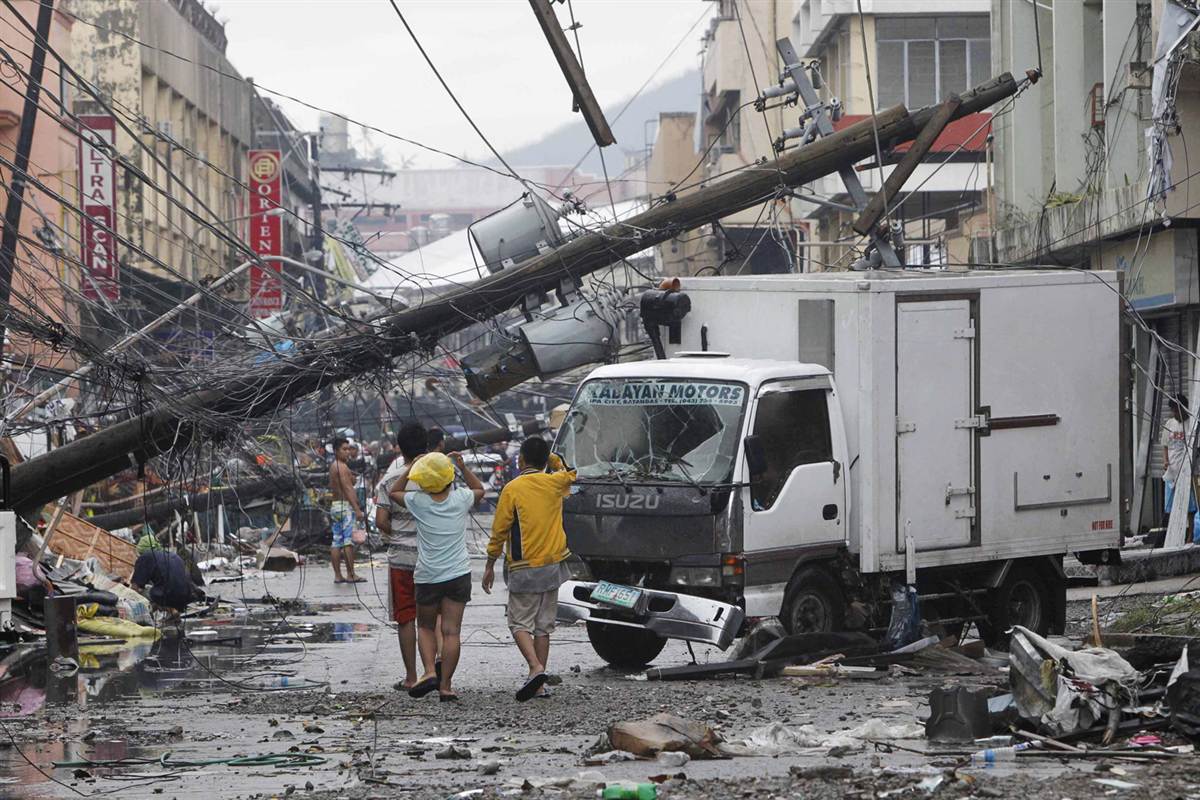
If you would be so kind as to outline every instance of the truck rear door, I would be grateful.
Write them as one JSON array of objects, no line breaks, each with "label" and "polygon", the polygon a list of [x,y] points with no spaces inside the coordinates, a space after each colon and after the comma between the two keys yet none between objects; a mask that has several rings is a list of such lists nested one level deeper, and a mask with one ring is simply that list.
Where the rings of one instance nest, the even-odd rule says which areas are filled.
[{"label": "truck rear door", "polygon": [[971,299],[907,300],[898,297],[896,320],[897,553],[905,550],[906,537],[912,535],[917,551],[976,545],[975,421],[975,391],[974,324]]}]

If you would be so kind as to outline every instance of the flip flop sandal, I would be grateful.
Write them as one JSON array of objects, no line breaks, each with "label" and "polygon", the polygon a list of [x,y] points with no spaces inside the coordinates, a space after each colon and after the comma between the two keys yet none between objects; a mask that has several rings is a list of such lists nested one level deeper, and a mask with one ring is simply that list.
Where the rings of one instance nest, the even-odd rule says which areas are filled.
[{"label": "flip flop sandal", "polygon": [[439,694],[439,702],[459,702],[460,698],[457,694]]},{"label": "flip flop sandal", "polygon": [[537,693],[545,684],[548,675],[542,672],[528,678],[521,688],[515,694],[517,702],[525,702],[535,697]]},{"label": "flip flop sandal", "polygon": [[408,690],[409,696],[413,698],[421,698],[434,691],[438,688],[440,682],[437,677],[431,677],[421,681]]},{"label": "flip flop sandal", "polygon": [[348,582],[357,583],[363,583],[368,582],[366,578],[359,576],[351,580],[346,581]]},{"label": "flip flop sandal", "polygon": [[347,580],[343,578],[335,578],[334,583],[337,584],[342,584],[347,583]]}]

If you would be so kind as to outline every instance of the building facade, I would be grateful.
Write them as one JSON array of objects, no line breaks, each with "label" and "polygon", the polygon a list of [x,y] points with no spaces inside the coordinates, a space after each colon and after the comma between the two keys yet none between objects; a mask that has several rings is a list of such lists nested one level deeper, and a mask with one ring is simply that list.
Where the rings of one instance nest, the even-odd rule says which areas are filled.
[{"label": "building facade", "polygon": [[1139,488],[1133,516],[1143,529],[1159,524],[1162,515],[1160,430],[1167,414],[1165,399],[1180,392],[1195,395],[1196,366],[1192,354],[1200,343],[1200,288],[1197,229],[1200,224],[1200,187],[1187,153],[1187,137],[1200,126],[1200,41],[1194,29],[1200,20],[1192,10],[1167,0],[1102,0],[1032,5],[993,0],[993,46],[997,67],[1017,74],[1042,63],[1046,75],[996,125],[994,252],[999,262],[1121,270],[1130,314],[1134,365],[1129,401],[1134,410],[1135,479]]},{"label": "building facade", "polygon": [[[948,9],[945,3],[928,0],[822,0],[801,0],[797,5],[794,42],[801,55],[818,61],[826,84],[826,96],[839,98],[843,115],[836,129],[870,117],[871,112],[902,105],[915,112],[986,81],[992,74],[988,0],[965,0]],[[970,262],[970,239],[986,226],[987,144],[991,129],[991,112],[980,112],[952,122],[934,144],[928,156],[901,190],[901,200],[892,207],[892,219],[903,227],[905,246],[900,254],[909,266],[960,266]],[[831,207],[813,206],[806,215],[814,224],[814,240],[829,244],[813,244],[826,268],[844,268],[847,264],[847,243],[858,238],[849,228],[855,214]],[[813,183],[810,188],[818,195],[846,205],[850,200],[838,175],[831,175]],[[884,168],[859,171],[860,178],[868,195],[878,190],[900,154],[884,154]]]},{"label": "building facade", "polygon": [[78,0],[74,11],[82,20],[73,29],[77,70],[104,99],[79,91],[74,103],[77,114],[117,116],[116,150],[134,168],[118,170],[118,231],[127,244],[119,254],[122,264],[162,277],[194,281],[219,275],[241,261],[236,248],[195,217],[232,226],[246,207],[244,191],[246,153],[252,142],[251,110],[253,90],[224,55],[226,41],[223,26],[196,0]]},{"label": "building facade", "polygon": [[[72,56],[71,32],[74,20],[58,10],[52,16],[49,41],[54,53],[47,53],[42,81],[43,92],[34,124],[28,171],[32,180],[26,182],[18,242],[15,256],[10,300],[15,315],[28,316],[74,331],[79,314],[74,296],[79,287],[77,261],[79,228],[78,216],[71,210],[78,200],[77,138],[75,128],[62,107],[71,90],[60,78],[62,71],[57,54],[70,63]],[[0,83],[0,178],[6,190],[14,184],[12,168],[24,110],[25,89],[33,50],[31,32],[5,7],[0,7],[0,35],[11,63]],[[39,387],[76,366],[72,352],[54,349],[45,337],[32,336],[10,321],[4,346],[8,379],[27,388]],[[12,5],[32,29],[36,24],[39,4],[33,0],[18,0]]]},{"label": "building facade", "polygon": [[[800,110],[772,101],[760,112],[752,104],[762,91],[777,84],[782,63],[775,42],[787,35],[803,62],[818,65],[821,99],[840,108],[835,130],[869,117],[873,110],[902,104],[915,111],[985,81],[992,72],[988,0],[964,0],[949,14],[944,4],[929,0],[865,0],[860,4],[854,0],[779,0],[757,3],[722,0],[703,41],[702,107],[690,130],[681,115],[661,115],[648,170],[650,194],[682,193],[775,158],[775,143],[784,131],[800,125]],[[692,274],[700,270],[761,273],[845,269],[862,252],[863,242],[849,227],[855,215],[844,208],[852,202],[838,175],[830,175],[806,187],[801,193],[815,199],[781,198],[725,218],[701,238],[684,236],[660,247],[660,266],[669,273]],[[938,138],[927,160],[904,187],[903,201],[890,212],[904,232],[903,260],[910,265],[949,264],[968,260],[970,242],[985,226],[986,157],[991,115],[981,112],[955,122]],[[900,155],[885,153],[883,168],[859,171],[867,195],[877,191]]]}]

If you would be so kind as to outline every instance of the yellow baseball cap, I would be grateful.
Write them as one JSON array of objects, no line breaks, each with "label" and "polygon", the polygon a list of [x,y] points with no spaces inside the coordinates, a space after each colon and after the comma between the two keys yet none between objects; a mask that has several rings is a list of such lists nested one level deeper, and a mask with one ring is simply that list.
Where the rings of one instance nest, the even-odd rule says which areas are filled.
[{"label": "yellow baseball cap", "polygon": [[454,481],[455,471],[452,461],[444,454],[436,452],[423,455],[412,467],[409,473],[409,479],[415,483],[428,493],[437,493],[447,488]]}]

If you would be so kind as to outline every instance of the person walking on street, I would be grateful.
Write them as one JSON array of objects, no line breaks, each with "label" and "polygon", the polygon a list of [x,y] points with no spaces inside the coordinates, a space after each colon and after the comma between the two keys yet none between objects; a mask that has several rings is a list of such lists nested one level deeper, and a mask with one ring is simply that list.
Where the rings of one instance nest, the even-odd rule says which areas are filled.
[{"label": "person walking on street", "polygon": [[[398,480],[389,495],[409,510],[416,522],[418,555],[414,575],[419,651],[424,671],[421,680],[408,690],[411,697],[422,697],[436,689],[442,701],[458,701],[451,682],[460,656],[460,630],[463,613],[471,595],[470,563],[466,543],[466,529],[469,511],[483,498],[485,490],[477,477],[466,467],[461,454],[428,453],[415,461],[408,473],[408,480],[419,488],[412,492]],[[438,614],[442,639],[440,677],[436,666]],[[454,488],[455,465],[463,475],[467,488]]]},{"label": "person walking on street", "polygon": [[495,579],[494,564],[505,551],[504,573],[508,589],[507,620],[514,639],[528,666],[528,674],[516,695],[517,701],[524,702],[536,696],[546,696],[547,667],[551,634],[555,626],[558,589],[566,578],[564,561],[570,556],[562,521],[563,502],[576,478],[575,470],[566,470],[559,456],[551,454],[548,442],[533,436],[522,443],[519,459],[520,473],[503,488],[496,511],[482,582],[483,591],[490,594]]},{"label": "person walking on street", "polygon": [[408,473],[415,461],[426,452],[426,431],[418,422],[402,425],[395,440],[405,467],[389,477],[385,475],[376,490],[376,524],[387,547],[389,582],[389,596],[392,620],[397,623],[399,645],[406,676],[393,688],[407,690],[417,683],[416,626],[415,590],[413,574],[417,561],[417,532],[415,520],[404,506],[388,495],[396,485],[410,491],[417,487],[409,484]]},{"label": "person walking on street", "polygon": [[[354,569],[354,557],[352,536],[355,521],[365,521],[365,515],[358,501],[354,486],[355,477],[348,465],[351,454],[351,446],[346,438],[339,438],[332,441],[335,459],[330,468],[329,478],[332,497],[331,508],[331,525],[332,529],[331,558],[336,583],[365,582],[365,578],[357,576]],[[345,560],[347,577],[342,576],[342,564]]]}]

